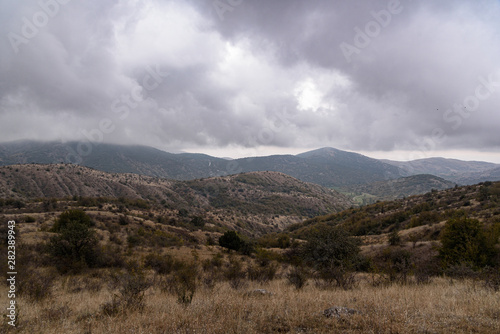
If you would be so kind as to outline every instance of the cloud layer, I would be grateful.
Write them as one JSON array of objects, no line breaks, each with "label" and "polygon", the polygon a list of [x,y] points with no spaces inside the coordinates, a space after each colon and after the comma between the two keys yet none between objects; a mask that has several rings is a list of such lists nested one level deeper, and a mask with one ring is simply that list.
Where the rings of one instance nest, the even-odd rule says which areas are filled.
[{"label": "cloud layer", "polygon": [[0,141],[23,139],[65,140],[82,139],[120,143],[146,144],[169,150],[195,149],[200,150],[233,149],[249,150],[269,147],[287,149],[329,146],[366,152],[377,151],[422,152],[457,150],[499,151],[500,105],[500,2],[491,0],[469,1],[376,1],[286,0],[92,1],[49,0],[16,2],[0,0]]}]

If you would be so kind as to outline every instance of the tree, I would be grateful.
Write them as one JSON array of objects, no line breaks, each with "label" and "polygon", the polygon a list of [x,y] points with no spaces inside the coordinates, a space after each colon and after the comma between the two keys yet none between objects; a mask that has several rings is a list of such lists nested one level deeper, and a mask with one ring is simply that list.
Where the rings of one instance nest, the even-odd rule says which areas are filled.
[{"label": "tree", "polygon": [[95,232],[90,226],[92,225],[90,217],[80,210],[72,210],[61,213],[52,230],[59,233],[50,239],[49,246],[49,251],[53,258],[59,271],[64,273],[69,272],[77,272],[86,267],[92,267],[97,265],[98,253],[97,245],[98,241]]},{"label": "tree", "polygon": [[90,227],[94,225],[90,217],[82,210],[78,209],[70,210],[61,213],[59,217],[55,222],[50,232],[60,232],[68,226],[72,222],[77,222],[86,226]]},{"label": "tree", "polygon": [[219,245],[222,247],[237,251],[242,247],[244,243],[243,241],[235,231],[226,231],[219,239]]},{"label": "tree", "polygon": [[491,265],[495,254],[494,245],[487,240],[482,224],[477,220],[468,218],[464,216],[449,220],[446,224],[440,236],[442,246],[439,251],[439,254],[444,266],[456,265],[462,263],[468,264],[475,268]]},{"label": "tree", "polygon": [[307,242],[302,246],[301,253],[306,263],[310,265],[323,280],[333,282],[338,286],[346,288],[352,283],[350,275],[359,261],[359,241],[350,235],[344,230],[338,227],[335,227],[323,225],[310,233],[307,238]]}]

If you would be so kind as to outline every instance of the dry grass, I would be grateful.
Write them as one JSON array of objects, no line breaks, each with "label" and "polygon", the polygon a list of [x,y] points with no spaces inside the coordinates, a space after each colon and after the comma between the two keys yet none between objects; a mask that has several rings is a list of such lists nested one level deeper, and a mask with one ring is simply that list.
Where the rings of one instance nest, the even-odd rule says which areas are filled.
[{"label": "dry grass", "polygon": [[[131,311],[112,316],[102,316],[101,306],[111,300],[116,292],[106,287],[97,292],[85,290],[73,292],[60,280],[56,284],[52,296],[42,302],[32,302],[18,297],[20,308],[20,326],[13,332],[22,333],[186,333],[428,333],[500,333],[500,293],[488,290],[473,282],[452,282],[444,279],[437,279],[430,285],[395,285],[383,287],[373,287],[362,281],[354,290],[320,290],[311,283],[299,292],[282,280],[275,280],[264,286],[251,282],[245,290],[233,290],[227,282],[218,283],[211,289],[199,287],[191,304],[187,306],[179,304],[175,296],[165,293],[153,286],[146,291],[145,298],[146,305],[143,311]],[[355,309],[361,313],[337,319],[323,317],[322,311],[333,306],[343,306]],[[264,288],[274,294],[270,296],[246,296],[245,292],[255,288]],[[2,293],[0,305],[6,305],[7,299]],[[7,328],[3,323],[0,332]]]}]

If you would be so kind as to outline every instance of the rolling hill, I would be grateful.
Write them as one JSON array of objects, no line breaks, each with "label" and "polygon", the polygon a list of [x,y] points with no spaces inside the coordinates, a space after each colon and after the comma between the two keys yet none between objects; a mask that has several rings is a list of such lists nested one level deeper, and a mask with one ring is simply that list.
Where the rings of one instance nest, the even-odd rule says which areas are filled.
[{"label": "rolling hill", "polygon": [[398,230],[404,242],[413,240],[426,241],[438,240],[440,232],[446,221],[452,218],[464,216],[480,220],[487,228],[500,224],[500,182],[485,182],[479,184],[459,187],[438,191],[436,190],[422,195],[418,195],[392,201],[381,202],[328,215],[315,217],[298,224],[290,226],[287,230],[291,235],[299,238],[319,224],[336,225],[341,226],[354,235],[362,237],[366,244],[375,244],[386,243],[388,233]]},{"label": "rolling hill", "polygon": [[246,228],[247,233],[263,232],[283,227],[307,217],[311,217],[333,211],[340,211],[354,205],[351,200],[333,190],[314,184],[306,183],[279,172],[256,172],[187,181],[176,181],[133,174],[108,173],[81,166],[68,164],[54,164],[50,165],[26,164],[0,167],[0,198],[27,201],[35,201],[40,198],[96,198],[100,197],[131,200],[163,210],[178,211],[182,209],[194,215],[204,215],[208,212],[217,216],[219,220],[227,219],[227,223],[240,221],[241,229]]},{"label": "rolling hill", "polygon": [[350,196],[355,198],[360,204],[369,204],[379,200],[391,200],[415,195],[424,194],[433,190],[442,190],[454,187],[456,184],[452,182],[436,176],[428,174],[420,174],[393,180],[375,182],[362,185],[357,185],[342,189],[346,192],[350,193]]},{"label": "rolling hill", "polygon": [[386,160],[381,160],[387,163],[402,169],[409,175],[424,174],[431,174],[454,182],[460,184],[468,185],[486,181],[496,181],[500,180],[500,165],[492,163],[477,161],[463,161],[454,159],[436,158],[428,158],[426,159],[420,159],[407,162],[403,162]]}]

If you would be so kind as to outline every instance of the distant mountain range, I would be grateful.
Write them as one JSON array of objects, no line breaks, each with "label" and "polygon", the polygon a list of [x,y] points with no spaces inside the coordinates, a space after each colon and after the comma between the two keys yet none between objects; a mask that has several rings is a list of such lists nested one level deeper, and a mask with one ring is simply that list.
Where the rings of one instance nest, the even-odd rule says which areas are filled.
[{"label": "distant mountain range", "polygon": [[408,175],[427,174],[431,174],[454,182],[458,184],[468,185],[486,181],[495,181],[500,180],[500,165],[488,162],[474,161],[463,161],[454,159],[436,158],[427,158],[406,162],[402,162],[386,160],[381,161],[403,169]]},{"label": "distant mountain range", "polygon": [[231,175],[244,172],[265,171],[273,171],[283,173],[303,181],[314,183],[329,188],[353,190],[357,187],[356,191],[367,190],[379,197],[381,188],[395,189],[396,184],[401,190],[385,192],[381,196],[408,196],[415,192],[428,190],[427,186],[418,186],[414,179],[402,179],[397,182],[389,182],[386,186],[382,186],[385,182],[415,175],[428,174],[445,179],[436,183],[430,176],[422,177],[418,180],[426,179],[426,184],[439,184],[438,188],[457,184],[472,184],[484,181],[493,181],[500,180],[500,165],[483,162],[472,162],[440,158],[434,158],[403,162],[373,159],[359,154],[331,148],[324,148],[295,155],[278,155],[230,160],[208,156],[203,154],[173,154],[150,147],[106,144],[70,142],[66,143],[23,141],[0,144],[0,165],[6,165],[30,163],[74,163],[111,173],[132,173],[175,180],[191,180],[210,177]]}]

